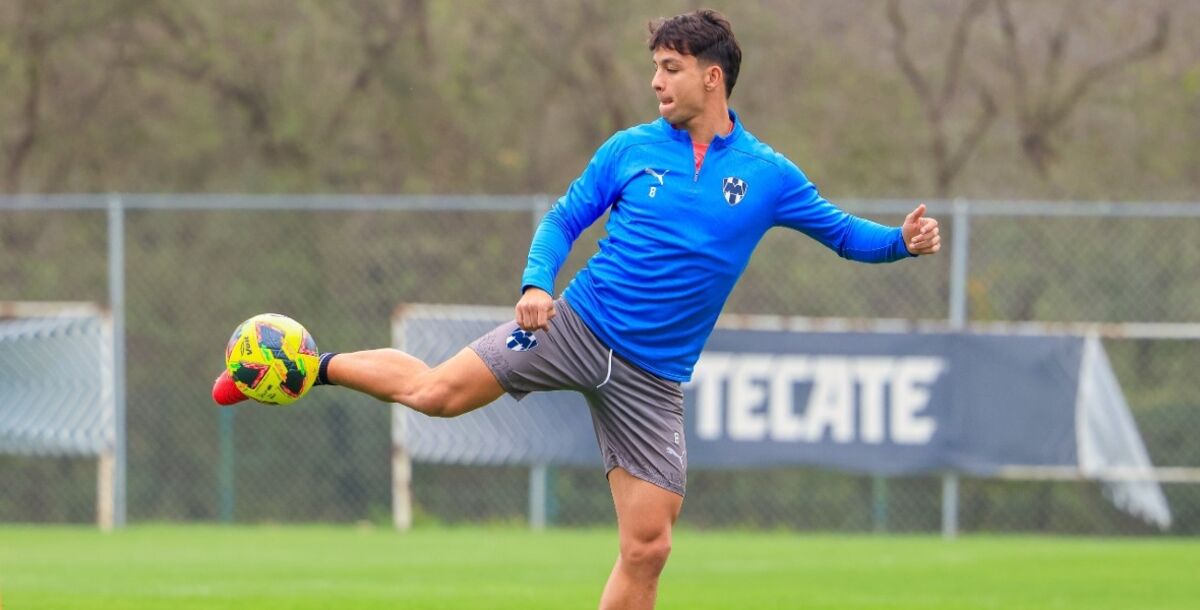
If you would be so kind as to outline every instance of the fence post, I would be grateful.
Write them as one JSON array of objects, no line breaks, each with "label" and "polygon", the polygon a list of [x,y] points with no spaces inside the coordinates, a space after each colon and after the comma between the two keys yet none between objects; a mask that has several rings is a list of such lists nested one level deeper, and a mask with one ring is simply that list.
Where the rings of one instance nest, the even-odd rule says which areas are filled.
[{"label": "fence post", "polygon": [[886,476],[877,474],[872,476],[872,517],[873,531],[877,533],[883,533],[887,531],[889,509],[888,486],[888,479]]},{"label": "fence post", "polygon": [[125,323],[124,224],[124,205],[119,195],[109,195],[107,212],[108,230],[108,259],[109,299],[113,328],[113,391],[115,436],[112,457],[113,461],[112,476],[112,527],[121,529],[126,523],[126,481],[127,465],[126,442],[126,346]]},{"label": "fence post", "polygon": [[[548,504],[549,470],[546,463],[538,463],[531,466],[529,477],[529,492],[528,503],[529,525],[532,530],[539,531],[545,529],[547,524]],[[531,209],[531,238],[536,232],[544,215],[549,211],[550,205],[549,198],[544,195],[534,196]]]},{"label": "fence post", "polygon": [[[391,407],[391,448],[393,521],[395,529],[404,532],[412,528],[413,517],[412,464],[407,445],[408,441],[407,418],[406,407],[394,403]],[[392,336],[393,346],[402,351],[406,348],[406,328],[404,319],[393,317]]]},{"label": "fence post", "polygon": [[544,463],[536,463],[531,468],[529,486],[529,520],[531,529],[539,531],[545,529],[547,521],[548,475],[548,466]]},{"label": "fence post", "polygon": [[[968,272],[970,241],[970,209],[968,200],[959,198],[954,200],[953,209],[949,318],[950,328],[960,331],[966,327],[968,312]],[[958,526],[958,474],[953,472],[942,475],[942,535],[944,539],[953,539],[957,536]]]},{"label": "fence post", "polygon": [[967,319],[968,271],[970,240],[969,202],[962,199],[954,199],[953,206],[951,265],[951,273],[949,289],[949,322],[952,329],[959,330],[965,328]]},{"label": "fence post", "polygon": [[942,475],[942,538],[949,540],[956,538],[958,527],[958,473],[949,472]]},{"label": "fence post", "polygon": [[224,524],[232,523],[235,507],[235,473],[234,464],[235,456],[234,433],[234,418],[235,410],[232,406],[218,409],[219,451],[218,476],[219,498],[219,521]]},{"label": "fence post", "polygon": [[413,503],[411,487],[412,471],[412,464],[407,448],[407,430],[405,408],[399,405],[393,405],[391,414],[393,426],[392,457],[393,522],[396,529],[403,532],[412,529],[413,513]]},{"label": "fence post", "polygon": [[113,530],[114,510],[113,483],[114,463],[112,451],[104,451],[97,458],[97,524],[102,531],[107,532]]}]

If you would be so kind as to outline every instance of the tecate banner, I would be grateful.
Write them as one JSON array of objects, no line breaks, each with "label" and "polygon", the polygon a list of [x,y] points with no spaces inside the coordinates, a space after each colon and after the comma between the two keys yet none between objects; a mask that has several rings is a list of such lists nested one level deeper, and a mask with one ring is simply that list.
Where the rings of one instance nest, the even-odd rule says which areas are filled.
[{"label": "tecate banner", "polygon": [[689,461],[692,466],[811,464],[876,473],[898,473],[943,470],[988,473],[1003,465],[1075,465],[1075,413],[1083,339],[1076,337],[1046,337],[905,333],[828,333],[718,330],[713,334],[685,390]]},{"label": "tecate banner", "polygon": [[[968,334],[804,332],[716,329],[684,390],[687,459],[690,467],[817,465],[871,473],[905,473],[949,470],[986,474],[1003,465],[1076,465],[1076,416],[1083,338],[1066,336],[1037,337]],[[403,442],[415,460],[483,464],[541,463],[596,464],[600,459],[586,402],[575,392],[535,393],[519,403],[508,397],[465,416],[443,421],[407,411]],[[408,320],[406,344],[413,355],[436,362],[449,354],[423,353],[422,345],[463,345],[495,322]]]},{"label": "tecate banner", "polygon": [[[663,450],[693,468],[752,468],[804,464],[874,474],[911,474],[952,471],[988,477],[1010,466],[1064,467],[1089,477],[1110,468],[1150,469],[1151,463],[1100,341],[1094,337],[905,332],[879,333],[737,330],[724,328],[713,332],[689,382],[684,385],[685,439],[663,430]],[[452,420],[434,419],[406,410],[398,411],[393,436],[414,460],[466,464],[597,464],[601,462],[587,402],[575,392],[535,393],[519,403],[508,396],[491,405]],[[424,360],[437,363],[511,314],[470,308],[450,319],[439,307],[432,316],[406,316],[397,335],[403,347]],[[1118,506],[1166,528],[1171,516],[1158,483],[1146,481],[1109,481],[1105,489]]]}]

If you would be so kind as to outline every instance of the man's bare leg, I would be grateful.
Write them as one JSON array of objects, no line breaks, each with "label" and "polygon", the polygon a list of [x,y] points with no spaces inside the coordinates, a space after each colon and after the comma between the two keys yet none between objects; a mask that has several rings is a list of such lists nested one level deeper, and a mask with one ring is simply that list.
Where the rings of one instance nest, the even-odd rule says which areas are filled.
[{"label": "man's bare leg", "polygon": [[672,527],[679,514],[683,500],[681,496],[634,477],[620,467],[610,471],[608,478],[616,509],[619,529],[620,553],[605,587],[600,603],[601,610],[629,609],[636,610],[654,608],[659,578],[670,552]]},{"label": "man's bare leg", "polygon": [[328,362],[327,376],[331,383],[368,394],[382,401],[399,403],[431,416],[444,417],[457,416],[491,403],[505,392],[491,371],[477,354],[469,348],[463,348],[459,353],[436,367],[431,367],[416,357],[395,349],[380,349],[355,352],[339,353]]}]

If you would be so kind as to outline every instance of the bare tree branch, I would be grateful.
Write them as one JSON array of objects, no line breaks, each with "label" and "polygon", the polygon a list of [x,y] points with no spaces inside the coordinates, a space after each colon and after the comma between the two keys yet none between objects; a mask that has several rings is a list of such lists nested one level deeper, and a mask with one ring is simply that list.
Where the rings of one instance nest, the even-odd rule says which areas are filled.
[{"label": "bare tree branch", "polygon": [[[590,116],[603,115],[609,124],[593,120],[578,121],[577,125],[588,141],[602,140],[608,131],[624,127],[628,121],[628,99],[623,93],[619,71],[614,59],[610,33],[604,25],[612,19],[601,12],[607,7],[606,3],[589,0],[580,4],[581,11],[570,13],[555,10],[556,2],[545,2],[545,9],[538,11],[540,21],[513,21],[514,35],[520,36],[528,53],[539,63],[541,69],[549,71],[560,86],[551,89],[553,94],[564,90],[566,95],[580,96],[578,92],[599,91],[599,95],[585,95],[572,103]],[[579,70],[581,62],[587,70]]]},{"label": "bare tree branch", "polygon": [[955,97],[962,64],[962,60],[968,40],[969,30],[972,23],[983,11],[987,7],[988,0],[973,0],[960,15],[955,27],[950,48],[947,53],[946,64],[946,69],[941,96],[939,101],[943,108]]},{"label": "bare tree branch", "polygon": [[914,63],[907,49],[907,25],[902,16],[899,5],[899,0],[889,0],[887,14],[895,35],[892,46],[893,54],[901,70],[926,108],[928,118],[932,121],[940,121],[940,114],[936,108],[929,114],[931,107],[935,106],[929,85]]},{"label": "bare tree branch", "polygon": [[1121,69],[1127,65],[1154,55],[1165,49],[1169,28],[1168,14],[1164,12],[1157,16],[1155,30],[1151,37],[1140,45],[1121,54],[1091,66],[1070,88],[1069,92],[1050,109],[1044,120],[1044,126],[1048,129],[1053,129],[1066,118],[1093,85]]},{"label": "bare tree branch", "polygon": [[[362,34],[364,59],[352,78],[350,88],[345,92],[322,130],[323,139],[327,141],[341,131],[353,106],[353,100],[363,93],[377,76],[380,70],[392,56],[394,50],[400,41],[402,29],[399,23],[377,4],[357,2],[350,5],[357,8],[361,20],[360,29]],[[374,38],[371,34],[372,26],[381,23],[384,34],[382,39]]]},{"label": "bare tree branch", "polygon": [[404,5],[405,22],[410,26],[418,47],[418,51],[422,64],[431,68],[437,58],[433,52],[429,30],[428,5],[427,0],[405,0]]},{"label": "bare tree branch", "polygon": [[[613,129],[620,128],[627,123],[625,99],[623,99],[619,85],[620,80],[617,68],[614,64],[614,52],[610,45],[610,37],[599,35],[593,30],[584,42],[583,49],[585,60],[595,73],[600,83],[601,99]],[[602,23],[603,21],[594,2],[584,2],[584,23]]]},{"label": "bare tree branch", "polygon": [[258,83],[241,83],[217,72],[208,53],[203,51],[211,46],[207,31],[198,20],[186,25],[175,16],[162,9],[150,12],[152,18],[173,41],[172,48],[181,50],[171,53],[144,52],[127,60],[133,64],[147,67],[204,86],[245,113],[248,131],[259,138],[263,156],[270,163],[287,163],[306,164],[310,160],[307,151],[295,141],[280,138],[275,132],[270,99]]},{"label": "bare tree branch", "polygon": [[971,153],[977,149],[997,116],[998,112],[997,106],[992,95],[986,88],[982,88],[979,93],[982,111],[976,118],[971,128],[947,163],[947,169],[945,179],[947,188],[953,179],[963,168]]},{"label": "bare tree branch", "polygon": [[21,113],[22,119],[21,132],[9,147],[9,157],[6,169],[6,188],[11,192],[19,192],[21,171],[38,138],[40,127],[41,73],[42,51],[36,51],[31,46],[28,50],[27,66],[25,74],[27,87]]},{"label": "bare tree branch", "polygon": [[1057,86],[1059,79],[1059,73],[1065,57],[1065,52],[1069,42],[1069,27],[1077,18],[1079,7],[1078,0],[1071,3],[1064,9],[1056,29],[1047,42],[1047,60],[1043,68],[1042,81],[1043,85],[1049,88]]},{"label": "bare tree branch", "polygon": [[997,0],[997,7],[1000,20],[1000,25],[1007,52],[1007,68],[1012,78],[1017,116],[1019,123],[1023,124],[1029,122],[1031,113],[1028,96],[1028,80],[1020,51],[1019,36],[1014,22],[1012,18],[1008,0]]},{"label": "bare tree branch", "polygon": [[991,94],[985,89],[980,91],[979,98],[981,109],[967,134],[955,145],[951,144],[946,125],[946,114],[959,93],[964,58],[969,41],[971,24],[986,8],[989,0],[972,0],[958,16],[946,54],[941,86],[936,96],[929,81],[919,70],[907,48],[908,29],[899,5],[899,0],[888,0],[887,16],[893,31],[892,51],[897,64],[918,97],[930,127],[929,146],[932,159],[935,186],[938,197],[946,197],[956,177],[960,174],[971,154],[980,144],[993,123],[997,113],[996,106]]},{"label": "bare tree branch", "polygon": [[1043,81],[1038,92],[1031,92],[1031,84],[1023,68],[1022,51],[1016,24],[1011,12],[1008,0],[996,0],[999,18],[999,25],[1006,46],[1008,71],[1012,80],[1021,146],[1025,156],[1041,176],[1047,177],[1051,161],[1056,157],[1052,139],[1055,131],[1060,128],[1093,86],[1127,65],[1161,52],[1167,43],[1169,16],[1165,10],[1157,16],[1154,32],[1142,43],[1124,52],[1090,66],[1072,83],[1066,87],[1066,93],[1059,97],[1061,67],[1064,63],[1074,17],[1080,4],[1074,1],[1063,14],[1056,29],[1047,39],[1047,55],[1042,69]]},{"label": "bare tree branch", "polygon": [[39,136],[41,120],[40,112],[42,93],[42,75],[48,41],[44,35],[39,18],[43,13],[41,4],[35,1],[22,4],[21,17],[21,28],[25,33],[23,43],[26,62],[24,75],[26,84],[25,96],[21,105],[21,116],[23,120],[19,134],[8,147],[9,155],[5,173],[5,187],[10,192],[18,192],[21,187],[21,171]]},{"label": "bare tree branch", "polygon": [[[123,57],[127,38],[122,36],[115,39],[116,57],[105,60],[103,64],[103,72],[99,82],[92,88],[81,96],[81,101],[75,107],[79,110],[68,122],[66,131],[70,133],[79,133],[89,121],[99,113],[101,102],[112,88],[120,68],[124,64]],[[65,184],[80,153],[76,147],[71,147],[61,156],[48,173],[46,184],[56,185]]]}]

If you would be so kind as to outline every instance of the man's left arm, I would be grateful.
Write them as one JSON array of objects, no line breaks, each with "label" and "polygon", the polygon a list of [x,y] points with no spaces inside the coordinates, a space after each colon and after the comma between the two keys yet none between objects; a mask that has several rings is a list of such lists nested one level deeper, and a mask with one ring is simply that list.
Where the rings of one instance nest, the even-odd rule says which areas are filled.
[{"label": "man's left arm", "polygon": [[872,263],[889,262],[913,256],[936,253],[940,248],[940,239],[937,220],[925,216],[926,207],[922,204],[905,218],[904,223],[898,227],[890,227],[847,213],[821,197],[813,183],[793,164],[787,161],[781,179],[780,198],[776,213],[775,224],[796,229],[817,240],[847,259]]}]

